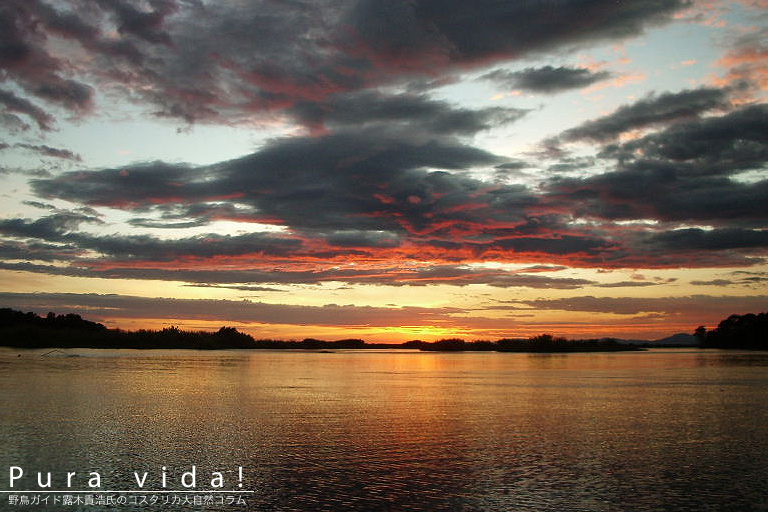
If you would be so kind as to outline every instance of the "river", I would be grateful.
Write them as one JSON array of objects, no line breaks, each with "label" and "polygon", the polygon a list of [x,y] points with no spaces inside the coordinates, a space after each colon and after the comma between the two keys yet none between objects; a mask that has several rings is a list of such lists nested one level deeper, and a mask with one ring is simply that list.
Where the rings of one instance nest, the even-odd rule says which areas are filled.
[{"label": "river", "polygon": [[[52,510],[417,511],[735,511],[768,510],[768,352],[706,351],[695,349],[656,349],[644,352],[571,354],[441,353],[389,350],[353,350],[328,353],[293,351],[107,351],[82,349],[21,351],[5,348],[0,349],[0,491],[0,510]],[[50,471],[51,487],[42,484]]]}]

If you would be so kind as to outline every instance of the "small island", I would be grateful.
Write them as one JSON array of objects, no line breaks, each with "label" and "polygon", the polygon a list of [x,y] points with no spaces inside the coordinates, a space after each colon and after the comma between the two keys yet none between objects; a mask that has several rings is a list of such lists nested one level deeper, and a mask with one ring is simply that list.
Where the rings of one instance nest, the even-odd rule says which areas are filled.
[{"label": "small island", "polygon": [[422,342],[418,347],[421,351],[486,351],[509,352],[550,353],[596,352],[637,351],[646,350],[636,345],[621,343],[616,339],[611,338],[578,340],[571,340],[561,337],[556,337],[549,334],[543,334],[525,339],[517,339],[505,338],[494,342],[486,341],[467,342],[460,339],[447,339],[429,343]]}]

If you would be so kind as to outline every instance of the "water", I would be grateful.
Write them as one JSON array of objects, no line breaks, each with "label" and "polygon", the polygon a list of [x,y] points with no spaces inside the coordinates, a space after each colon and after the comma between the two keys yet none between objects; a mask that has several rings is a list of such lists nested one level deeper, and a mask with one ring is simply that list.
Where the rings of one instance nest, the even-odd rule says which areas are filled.
[{"label": "water", "polygon": [[24,475],[13,489],[38,490],[37,472],[52,472],[52,489],[66,490],[66,472],[77,472],[69,489],[88,490],[89,471],[99,472],[103,490],[138,490],[132,472],[147,473],[145,489],[161,490],[162,467],[166,467],[166,490],[182,490],[180,476],[195,464],[198,490],[211,490],[210,478],[220,471],[232,496],[240,494],[247,504],[78,506],[13,505],[8,494],[0,494],[0,510],[463,511],[613,511],[626,510],[725,511],[768,510],[768,353],[668,349],[637,353],[534,355],[502,353],[426,353],[399,351],[341,351],[330,353],[281,351],[227,352],[69,350],[41,357],[42,351],[22,352],[0,348],[0,490],[9,490],[10,466],[22,467]]}]

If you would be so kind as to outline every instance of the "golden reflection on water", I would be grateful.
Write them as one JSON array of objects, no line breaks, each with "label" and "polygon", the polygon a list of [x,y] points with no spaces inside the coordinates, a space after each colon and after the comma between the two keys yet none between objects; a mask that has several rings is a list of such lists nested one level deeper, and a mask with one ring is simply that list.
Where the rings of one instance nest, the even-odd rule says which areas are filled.
[{"label": "golden reflection on water", "polygon": [[13,464],[64,470],[100,469],[124,488],[131,487],[130,470],[155,471],[164,464],[173,476],[195,464],[202,472],[244,466],[256,510],[664,510],[746,510],[765,501],[761,486],[768,481],[768,354],[669,349],[639,353],[577,354],[422,353],[410,351],[338,351],[331,353],[292,351],[161,352],[77,350],[80,357],[42,357],[33,351],[22,355],[0,350],[0,388],[6,398],[0,416],[4,447],[0,468]]}]

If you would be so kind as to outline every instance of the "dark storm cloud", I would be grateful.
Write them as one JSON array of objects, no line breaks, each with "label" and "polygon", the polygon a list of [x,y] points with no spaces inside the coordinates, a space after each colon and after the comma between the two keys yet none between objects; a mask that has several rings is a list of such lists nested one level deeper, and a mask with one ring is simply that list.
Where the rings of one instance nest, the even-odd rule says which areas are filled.
[{"label": "dark storm cloud", "polygon": [[[157,162],[131,165],[124,168],[62,173],[53,178],[32,180],[32,188],[40,197],[65,199],[93,206],[112,206],[143,213],[132,224],[147,227],[203,225],[214,220],[252,221],[281,225],[313,249],[302,249],[304,256],[333,258],[363,253],[375,258],[374,251],[400,250],[399,257],[428,258],[445,261],[524,258],[546,255],[570,262],[664,266],[697,261],[712,264],[714,253],[726,251],[729,263],[743,263],[761,247],[757,230],[765,225],[768,181],[733,180],[732,173],[760,168],[768,160],[766,106],[752,106],[721,116],[679,123],[660,132],[603,150],[603,161],[616,160],[614,171],[583,178],[556,177],[543,183],[543,195],[525,186],[494,183],[471,178],[466,169],[525,165],[517,161],[508,162],[448,136],[436,140],[432,134],[405,126],[344,129],[319,137],[295,137],[272,140],[253,155],[208,166],[194,166]],[[664,257],[652,256],[659,246],[672,249],[676,232],[665,234],[661,228],[638,229],[572,223],[580,217],[620,220],[652,219],[681,223],[706,221],[728,231],[737,221],[746,236],[740,246],[726,245],[724,235],[702,235],[681,250],[664,250]],[[76,240],[70,237],[68,242],[112,255],[129,254],[134,258],[158,259],[163,249],[143,239],[125,237]],[[168,251],[164,258],[181,257],[188,248],[184,245]],[[223,254],[239,254],[228,250],[237,240],[220,241]],[[581,168],[590,162],[576,162]]]},{"label": "dark storm cloud", "polygon": [[404,67],[418,63],[428,66],[429,59],[436,63],[453,62],[468,63],[521,55],[530,52],[605,39],[623,38],[640,33],[646,25],[666,21],[675,12],[689,3],[680,1],[643,0],[630,3],[597,0],[587,1],[556,0],[539,2],[500,2],[493,0],[470,1],[450,0],[437,2],[426,0],[360,0],[353,8],[349,20],[373,54],[382,60]]},{"label": "dark storm cloud", "polygon": [[8,91],[0,90],[0,104],[4,105],[8,111],[27,115],[33,119],[38,125],[40,129],[46,131],[51,130],[55,118],[28,100],[20,97]]},{"label": "dark storm cloud", "polygon": [[[668,21],[673,14],[690,3],[682,0],[640,0],[630,3],[609,0],[532,2],[393,0],[323,0],[284,2],[265,0],[238,3],[154,0],[139,4],[122,0],[72,0],[53,3],[36,0],[6,0],[0,10],[0,68],[27,93],[78,111],[88,110],[93,99],[92,88],[103,84],[154,105],[157,114],[187,121],[240,122],[261,114],[291,108],[298,103],[321,102],[330,96],[389,83],[416,83],[489,63],[600,40],[618,40],[641,33],[645,27]],[[73,65],[58,58],[48,47],[52,35],[79,43],[88,55]],[[88,77],[90,84],[83,83],[76,74]]]},{"label": "dark storm cloud", "polygon": [[749,312],[763,312],[768,301],[768,296],[764,295],[756,296],[716,296],[696,295],[684,297],[667,297],[649,298],[627,297],[600,297],[586,296],[558,299],[543,299],[519,301],[527,306],[542,310],[556,310],[576,312],[607,313],[622,315],[657,314],[672,318],[681,318],[692,317],[696,322],[703,318],[719,319],[728,316],[736,311]]},{"label": "dark storm cloud", "polygon": [[[45,14],[41,17],[39,11],[51,10],[48,6],[36,0],[21,1],[9,0],[0,5],[0,67],[3,71],[6,79],[12,79],[28,93],[58,104],[72,110],[81,111],[87,110],[91,105],[93,94],[93,88],[63,75],[70,65],[50,53],[47,49],[48,32],[44,22]],[[36,119],[40,125],[40,119],[50,114],[41,115],[38,111]]]},{"label": "dark storm cloud", "polygon": [[576,173],[595,168],[595,165],[597,161],[594,157],[572,157],[564,156],[559,158],[558,162],[549,166],[547,170],[550,174],[560,176],[565,174]]},{"label": "dark storm cloud", "polygon": [[[35,192],[44,197],[57,197],[92,205],[125,206],[148,208],[154,204],[169,203],[192,204],[224,198],[255,208],[254,220],[276,221],[298,229],[369,229],[402,231],[406,225],[419,229],[442,220],[459,220],[467,215],[452,210],[472,200],[470,196],[488,188],[483,182],[457,174],[430,172],[425,169],[463,170],[478,165],[498,164],[499,157],[452,140],[419,140],[418,136],[389,135],[381,130],[357,130],[316,138],[288,138],[274,141],[252,155],[207,167],[192,167],[158,162],[108,170],[65,173],[53,179],[32,181]],[[522,189],[507,188],[503,190],[488,190],[471,202],[481,204],[486,201],[509,207],[534,200]]]},{"label": "dark storm cloud", "polygon": [[[233,202],[227,202],[226,197],[219,200],[192,204],[182,203],[161,203],[147,207],[138,207],[144,216],[131,219],[127,222],[133,226],[139,227],[162,228],[193,227],[207,225],[214,221],[219,220],[238,222],[252,222],[257,215],[257,210],[251,206]],[[231,201],[237,201],[234,197]]]},{"label": "dark storm cloud", "polygon": [[79,254],[73,250],[50,244],[39,243],[23,245],[17,242],[3,242],[0,246],[0,254],[7,254],[7,259],[14,260],[70,261],[69,266],[38,264],[27,261],[15,262],[0,261],[0,269],[75,277],[171,281],[184,282],[202,286],[239,285],[233,289],[241,289],[240,284],[249,283],[242,286],[242,291],[252,291],[252,284],[278,285],[334,283],[397,286],[417,286],[438,285],[461,286],[484,284],[499,288],[574,289],[596,284],[589,280],[573,278],[561,278],[489,269],[470,269],[461,266],[445,265],[419,267],[411,269],[400,266],[363,269],[346,268],[316,269],[312,271],[240,269],[209,270],[121,266],[121,262],[110,262],[108,266],[91,266],[93,262],[77,260]]},{"label": "dark storm cloud", "polygon": [[648,236],[642,241],[652,248],[669,251],[682,250],[696,250],[711,251],[735,249],[761,249],[768,248],[768,230],[756,230],[735,228],[706,230],[698,228],[687,228],[668,231]]},{"label": "dark storm cloud", "polygon": [[118,31],[123,34],[127,33],[152,43],[160,43],[171,46],[171,38],[165,31],[163,26],[165,17],[176,10],[176,2],[169,0],[153,0],[149,2],[153,10],[143,11],[136,8],[134,3],[117,0],[95,0],[97,4],[102,8],[111,12],[114,16]]},{"label": "dark storm cloud", "polygon": [[768,180],[737,180],[732,177],[740,172],[762,170],[768,161],[768,105],[754,105],[720,116],[708,117],[674,125],[664,130],[627,143],[608,147],[602,154],[605,159],[614,158],[617,162],[615,171],[585,178],[554,178],[545,184],[550,199],[567,202],[561,204],[580,216],[595,216],[613,220],[628,219],[655,219],[665,221],[706,221],[720,225],[736,222],[749,223],[751,227],[764,227],[768,206]]},{"label": "dark storm cloud", "polygon": [[128,224],[135,227],[153,228],[160,229],[181,229],[204,226],[210,224],[210,220],[205,218],[201,218],[184,221],[171,221],[146,218],[132,218],[134,219],[129,219]]},{"label": "dark storm cloud", "polygon": [[[102,67],[103,58],[129,57],[137,64],[142,58],[138,49],[131,46],[131,41],[112,41],[108,31],[102,32],[103,25],[99,10],[93,2],[69,1],[53,5],[37,0],[6,0],[0,7],[0,67],[4,81],[14,82],[28,96],[35,96],[46,102],[63,107],[78,114],[84,114],[92,109],[94,98],[94,88],[73,75],[92,73],[99,76],[107,68],[117,71],[123,63],[117,62]],[[9,110],[30,115],[43,130],[51,130],[54,116],[28,99],[3,91],[0,100]],[[51,49],[53,37],[74,40],[81,44],[87,54],[84,59],[64,59],[58,56],[60,52]],[[137,69],[127,74],[122,70],[125,78],[142,74]],[[111,2],[113,10],[123,5]]]},{"label": "dark storm cloud", "polygon": [[27,219],[6,219],[0,220],[0,233],[13,237],[42,239],[47,241],[60,242],[65,233],[75,232],[83,223],[99,224],[104,222],[97,217],[72,211],[62,211],[35,220]]},{"label": "dark storm cloud", "polygon": [[761,104],[746,107],[726,115],[705,118],[672,126],[663,131],[617,146],[608,147],[602,154],[607,157],[613,157],[627,162],[627,168],[637,161],[641,166],[646,162],[669,162],[681,165],[690,165],[687,169],[680,167],[686,174],[732,174],[739,171],[758,168],[768,160],[768,104]]},{"label": "dark storm cloud", "polygon": [[614,242],[593,236],[563,234],[558,236],[517,237],[498,240],[491,245],[506,251],[512,251],[518,253],[544,253],[552,255],[565,255],[582,253],[587,254],[595,254],[609,250],[614,247]]},{"label": "dark storm cloud", "polygon": [[[74,260],[81,256],[84,250],[74,247],[68,247],[57,244],[38,241],[30,241],[6,240],[0,239],[0,260],[6,262],[10,260],[41,261],[52,262],[66,260]],[[14,269],[13,264],[10,264],[10,269]],[[56,274],[55,270],[54,272],[45,272],[51,274]],[[48,268],[46,265],[42,268]]]},{"label": "dark storm cloud", "polygon": [[117,261],[134,258],[146,261],[172,261],[182,258],[210,258],[245,255],[286,256],[299,252],[303,241],[293,238],[276,236],[265,233],[254,233],[241,235],[223,235],[207,234],[171,240],[164,240],[144,235],[108,236],[95,237],[80,235],[67,237],[80,247],[86,247],[110,256]]},{"label": "dark storm cloud", "polygon": [[649,168],[613,172],[589,178],[552,180],[549,184],[551,198],[580,217],[596,217],[613,220],[652,219],[663,221],[684,222],[705,221],[716,224],[725,224],[733,222],[749,222],[760,226],[765,224],[768,195],[768,180],[752,183],[741,183],[725,177],[711,177],[679,176],[675,167],[665,169]]},{"label": "dark storm cloud", "polygon": [[[472,68],[601,40],[620,39],[639,33],[647,26],[665,21],[690,2],[653,0],[631,2],[568,0],[532,2],[392,0],[211,2],[74,0],[54,3],[9,1],[3,9],[6,32],[0,31],[0,66],[23,93],[79,113],[88,109],[94,96],[80,76],[150,106],[156,115],[191,121],[238,123],[260,115],[297,120],[315,136],[274,139],[250,156],[206,166],[145,161],[120,168],[71,172],[32,181],[33,191],[41,197],[122,209],[134,215],[130,226],[174,229],[206,225],[217,220],[261,222],[284,227],[288,234],[193,237],[171,240],[135,235],[97,236],[16,219],[3,221],[7,236],[25,237],[104,254],[106,263],[245,256],[260,252],[271,257],[341,258],[352,255],[448,261],[553,257],[560,263],[645,262],[651,249],[670,246],[680,233],[573,222],[581,217],[615,220],[655,219],[680,225],[704,220],[726,230],[763,228],[768,181],[734,180],[735,172],[762,170],[767,160],[765,106],[746,107],[725,116],[700,117],[728,107],[729,90],[706,88],[652,96],[562,134],[549,148],[560,160],[547,173],[562,175],[543,183],[541,190],[502,182],[505,174],[521,172],[528,164],[502,158],[471,146],[465,137],[519,119],[526,111],[506,108],[465,109],[421,94],[382,93],[374,88],[385,84],[398,91],[422,80],[435,84]],[[547,92],[586,85],[607,76],[580,68],[546,67],[509,74],[522,87]],[[326,280],[388,282],[385,273],[288,273],[234,270],[209,273],[210,279],[305,282]],[[678,123],[639,140],[603,147],[599,158],[563,158],[559,142],[581,140],[608,143],[629,130]],[[412,281],[521,285],[524,278],[444,269],[413,276]],[[0,101],[12,115],[30,116],[43,129],[50,128],[53,118],[24,97],[0,90]],[[755,251],[764,246],[751,234],[737,248],[705,234],[689,236],[692,251]],[[89,61],[64,63],[47,50],[51,35],[80,44]],[[174,272],[163,268],[101,270],[148,276],[170,279]],[[498,170],[499,183],[477,180],[470,171]],[[612,173],[565,179],[564,172],[581,176],[613,164]],[[553,288],[569,283],[541,280]]]},{"label": "dark storm cloud", "polygon": [[607,71],[593,72],[585,68],[581,68],[544,66],[540,68],[529,68],[519,71],[496,70],[486,74],[480,78],[490,80],[505,88],[538,93],[552,94],[568,90],[582,88],[608,78],[612,75]]},{"label": "dark storm cloud", "polygon": [[156,202],[170,202],[172,197],[181,198],[180,202],[192,202],[208,197],[210,193],[202,180],[205,176],[205,171],[181,164],[167,164],[163,162],[137,163],[123,169],[107,169],[103,170],[70,172],[50,180],[33,180],[32,184],[36,192],[42,197],[53,198],[57,197],[92,205],[119,206],[137,205],[147,208]]},{"label": "dark storm cloud", "polygon": [[329,245],[337,247],[396,247],[400,245],[400,236],[398,233],[382,231],[373,231],[347,230],[345,231],[339,231],[331,232],[326,235],[326,240]]},{"label": "dark storm cloud", "polygon": [[408,258],[430,257],[440,259],[501,257],[506,260],[513,254],[547,254],[565,258],[571,255],[592,259],[616,250],[616,244],[587,229],[572,230],[566,217],[530,215],[541,203],[533,191],[521,185],[494,184],[470,177],[463,171],[478,166],[498,166],[500,158],[451,139],[436,140],[408,131],[403,134],[377,129],[335,133],[321,137],[298,137],[274,140],[252,155],[210,166],[196,167],[155,162],[118,169],[64,173],[52,179],[32,180],[33,189],[43,197],[55,197],[97,206],[113,206],[145,212],[164,212],[158,222],[143,214],[133,225],[149,226],[221,219],[247,220],[281,225],[314,243],[315,255],[339,256],[354,250],[401,248]]},{"label": "dark storm cloud", "polygon": [[297,103],[290,112],[303,124],[312,128],[362,126],[373,124],[384,123],[388,125],[407,124],[409,129],[438,134],[471,134],[503,124],[516,121],[526,114],[527,110],[499,107],[474,110],[455,107],[443,101],[432,100],[422,95],[407,94],[387,95],[374,91],[364,91],[356,93],[344,94],[332,96],[322,101]]},{"label": "dark storm cloud", "polygon": [[48,79],[31,89],[34,94],[48,101],[59,103],[70,109],[77,110],[88,110],[92,105],[94,91],[92,87],[72,80],[49,77]]},{"label": "dark storm cloud", "polygon": [[50,5],[33,0],[27,3],[27,8],[33,10],[43,26],[47,28],[54,35],[77,41],[84,48],[91,52],[91,56],[99,60],[106,58],[111,59],[98,64],[108,64],[119,69],[122,60],[135,65],[141,64],[144,60],[145,56],[133,40],[127,38],[115,39],[112,34],[107,34],[100,28],[104,23],[102,12],[92,3],[85,3],[79,0],[71,2],[69,6],[60,1],[59,7],[66,6],[61,9],[57,9]]},{"label": "dark storm cloud", "polygon": [[584,140],[601,141],[609,141],[628,131],[664,123],[694,118],[708,111],[727,108],[730,104],[727,90],[715,88],[701,88],[693,90],[686,90],[675,93],[665,93],[658,95],[651,95],[630,105],[623,106],[612,113],[563,132],[559,138],[566,141]]},{"label": "dark storm cloud", "polygon": [[517,171],[528,168],[532,167],[531,163],[521,160],[512,160],[496,166],[496,169],[502,171]]},{"label": "dark storm cloud", "polygon": [[27,219],[12,219],[0,220],[0,233],[9,237],[36,239],[65,244],[69,248],[95,251],[111,258],[112,261],[125,261],[137,258],[146,261],[171,261],[184,257],[209,258],[223,256],[255,255],[286,256],[300,249],[302,241],[298,239],[273,235],[265,233],[255,233],[240,235],[225,235],[209,234],[177,239],[165,240],[146,235],[93,235],[77,230],[82,223],[99,223],[103,221],[85,215],[57,213],[34,221]]}]

